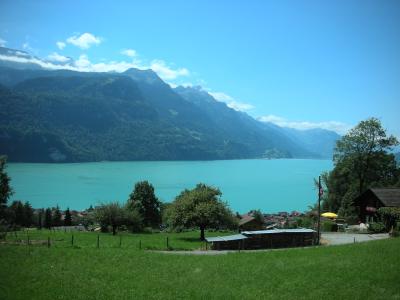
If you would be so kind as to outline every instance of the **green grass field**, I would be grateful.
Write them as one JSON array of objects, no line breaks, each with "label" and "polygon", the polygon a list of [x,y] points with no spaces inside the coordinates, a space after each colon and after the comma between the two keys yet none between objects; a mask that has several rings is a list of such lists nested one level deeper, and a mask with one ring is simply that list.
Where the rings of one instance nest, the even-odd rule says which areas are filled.
[{"label": "green grass field", "polygon": [[[200,232],[194,231],[178,233],[145,233],[135,234],[123,232],[119,233],[115,236],[108,233],[80,232],[76,231],[72,232],[41,230],[31,230],[8,233],[6,239],[7,243],[13,243],[26,244],[28,240],[34,246],[38,244],[47,244],[49,237],[51,247],[62,248],[72,248],[72,234],[73,236],[73,244],[74,248],[97,248],[97,239],[99,235],[99,248],[128,248],[132,250],[161,250],[191,250],[204,248],[205,244],[199,240]],[[205,236],[229,235],[233,232],[227,232],[208,231]],[[167,238],[168,240],[168,249],[167,246]]]},{"label": "green grass field", "polygon": [[[97,233],[77,233],[77,244],[82,240],[82,246],[75,247],[67,246],[67,240],[61,240],[64,233],[53,233],[61,241],[55,242],[55,247],[16,245],[0,245],[0,299],[216,299],[389,299],[400,299],[400,239],[391,239],[350,245],[299,249],[290,249],[251,253],[231,253],[226,255],[206,256],[167,254],[156,253],[138,249],[135,245],[138,237],[157,243],[158,239],[163,240],[164,234],[124,236],[125,242],[120,249],[118,239],[108,235],[100,236],[105,247],[96,248]],[[200,243],[194,239],[199,233],[170,234],[172,246],[175,242],[181,249],[197,249]],[[161,244],[149,245],[149,248],[165,248]],[[106,238],[110,239],[106,248]],[[45,232],[36,234],[46,236]],[[132,238],[132,244],[127,243]]]}]

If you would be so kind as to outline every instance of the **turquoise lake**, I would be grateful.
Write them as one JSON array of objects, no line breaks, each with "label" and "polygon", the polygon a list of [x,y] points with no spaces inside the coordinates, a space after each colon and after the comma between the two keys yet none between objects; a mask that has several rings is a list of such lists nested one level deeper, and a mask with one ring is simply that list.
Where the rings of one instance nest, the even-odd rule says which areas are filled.
[{"label": "turquoise lake", "polygon": [[15,192],[11,200],[29,201],[34,208],[54,206],[58,205],[63,209],[69,208],[78,210],[82,210],[92,205],[116,200],[124,203],[133,189],[135,181],[147,180],[154,185],[156,193],[160,200],[170,202],[185,188],[192,188],[198,183],[202,182],[219,188],[222,192],[222,199],[227,201],[232,210],[243,213],[253,209],[260,209],[264,212],[290,211],[297,210],[303,211],[317,201],[317,192],[313,184],[313,178],[317,178],[321,173],[332,169],[333,165],[331,160],[289,159],[267,160],[253,160],[195,161],[131,162],[110,162],[55,164],[8,163],[7,171],[12,180],[11,184]]}]

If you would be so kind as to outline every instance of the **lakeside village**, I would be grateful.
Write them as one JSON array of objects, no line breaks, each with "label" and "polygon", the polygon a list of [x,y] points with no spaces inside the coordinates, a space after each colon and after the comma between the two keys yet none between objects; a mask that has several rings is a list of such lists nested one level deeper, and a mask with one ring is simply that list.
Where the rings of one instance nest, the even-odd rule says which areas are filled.
[{"label": "lakeside village", "polygon": [[[163,203],[156,198],[153,185],[146,181],[136,183],[125,204],[115,202],[103,204],[80,211],[70,210],[62,211],[58,208],[33,209],[28,202],[14,201],[8,206],[7,202],[13,191],[6,170],[6,158],[0,158],[1,187],[0,238],[6,239],[7,233],[26,228],[111,232],[115,236],[118,232],[147,233],[199,231],[199,240],[208,242],[213,249],[260,249],[318,245],[321,244],[321,232],[346,232],[389,233],[393,236],[398,236],[400,228],[400,169],[394,155],[388,150],[399,143],[393,136],[387,136],[378,119],[371,118],[363,121],[337,142],[334,158],[334,169],[321,175],[316,184],[318,203],[305,212],[294,212],[263,213],[257,209],[242,215],[234,214],[221,198],[222,192],[217,188],[200,183],[190,190],[185,189],[170,203]],[[222,236],[208,235],[210,231],[218,231]]]}]

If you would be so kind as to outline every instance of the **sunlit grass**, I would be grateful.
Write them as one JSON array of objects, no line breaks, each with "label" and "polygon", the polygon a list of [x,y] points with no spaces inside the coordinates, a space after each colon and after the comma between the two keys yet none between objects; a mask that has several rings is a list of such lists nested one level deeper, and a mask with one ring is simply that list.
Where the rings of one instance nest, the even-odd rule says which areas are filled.
[{"label": "sunlit grass", "polygon": [[[400,298],[400,239],[390,239],[349,245],[300,249],[290,249],[251,253],[245,252],[214,256],[180,255],[168,255],[135,249],[136,238],[133,237],[132,247],[117,247],[118,239],[108,235],[110,245],[98,248],[93,245],[98,235],[94,233],[81,233],[78,237],[88,245],[77,248],[56,246],[49,248],[42,246],[10,245],[0,245],[0,299],[216,299],[396,299]],[[171,234],[171,240],[185,247],[195,249],[199,243],[180,239],[180,234]],[[148,236],[148,242],[164,235],[137,235],[144,238]],[[182,237],[197,236],[198,232],[183,233]]]}]

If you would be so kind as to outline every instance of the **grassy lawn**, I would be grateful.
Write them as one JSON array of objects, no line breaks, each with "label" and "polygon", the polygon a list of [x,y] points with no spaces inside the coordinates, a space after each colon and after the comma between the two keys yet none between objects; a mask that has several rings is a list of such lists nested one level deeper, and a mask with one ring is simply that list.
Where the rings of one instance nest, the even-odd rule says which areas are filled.
[{"label": "grassy lawn", "polygon": [[[210,299],[269,299],[400,299],[400,238],[348,245],[302,249],[292,249],[252,253],[234,253],[216,256],[172,255],[141,251],[134,247],[105,247],[98,249],[88,245],[77,248],[56,246],[50,248],[39,246],[0,245],[0,299]],[[178,235],[173,235],[176,242],[181,241],[182,247],[197,248],[192,240],[180,240]],[[87,233],[87,241],[96,240],[97,235],[92,233]],[[181,236],[193,237],[194,233],[186,233]]]},{"label": "grassy lawn", "polygon": [[[99,248],[128,248],[132,250],[146,249],[149,250],[167,250],[167,238],[169,250],[192,250],[205,248],[205,244],[199,240],[200,236],[200,231],[194,231],[179,233],[146,233],[134,234],[125,232],[121,232],[114,236],[109,233],[79,232],[77,231],[72,232],[41,230],[32,229],[34,230],[21,231],[14,233],[8,233],[6,241],[11,243],[16,242],[26,244],[28,239],[33,244],[37,243],[46,244],[49,237],[51,247],[61,248],[72,247],[72,234],[74,248],[97,248],[97,239],[99,235]],[[205,236],[219,236],[232,234],[232,232],[223,232],[207,231]]]}]

